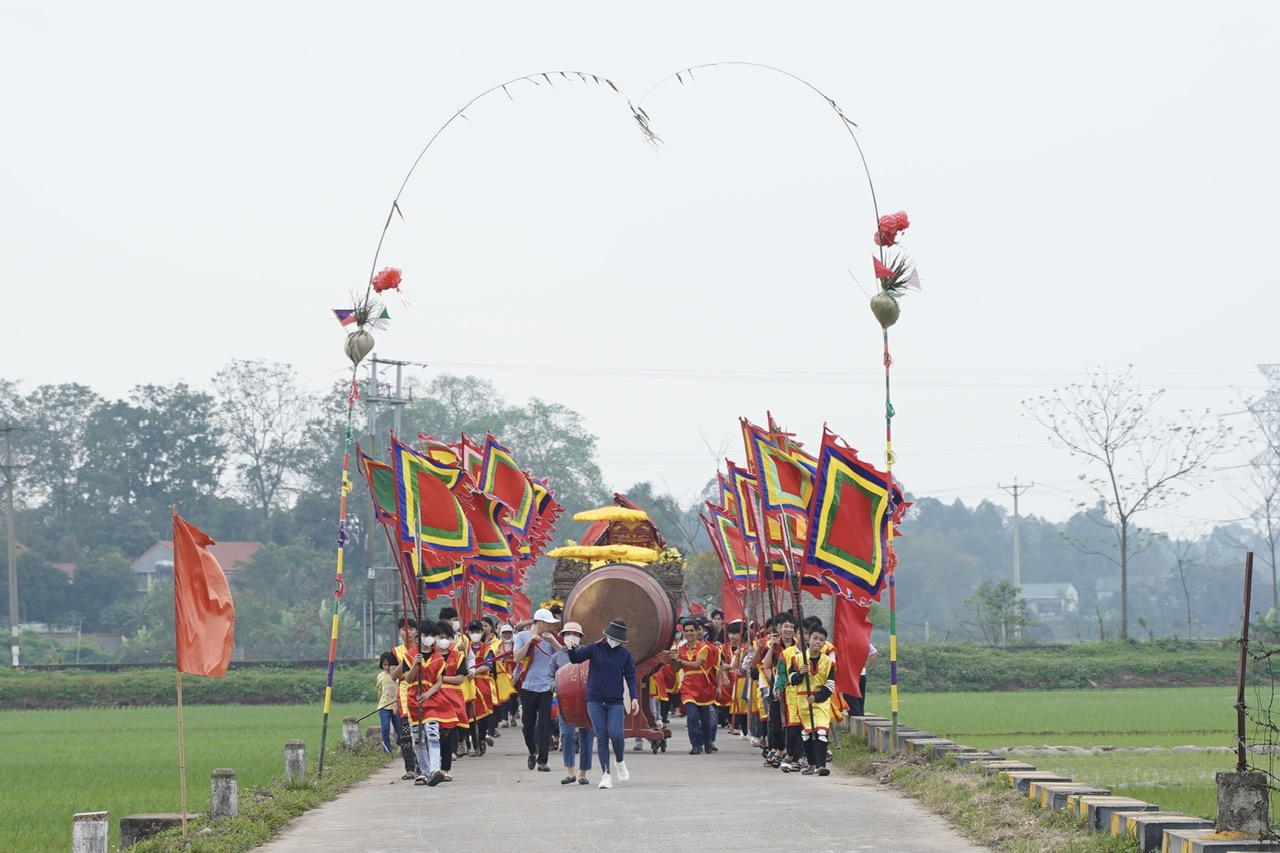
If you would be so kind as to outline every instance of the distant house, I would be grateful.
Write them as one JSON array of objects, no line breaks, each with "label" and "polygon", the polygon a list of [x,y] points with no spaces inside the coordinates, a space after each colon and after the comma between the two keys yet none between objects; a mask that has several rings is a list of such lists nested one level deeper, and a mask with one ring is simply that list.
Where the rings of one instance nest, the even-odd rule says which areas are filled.
[{"label": "distant house", "polygon": [[1019,598],[1026,602],[1031,614],[1042,620],[1052,620],[1077,610],[1079,603],[1078,592],[1072,583],[1031,583],[1021,585]]},{"label": "distant house", "polygon": [[[173,540],[157,541],[131,563],[139,592],[145,592],[151,589],[158,580],[172,579],[173,567]],[[230,583],[234,583],[235,576],[245,568],[263,546],[260,542],[219,542],[209,549],[227,576]]]}]

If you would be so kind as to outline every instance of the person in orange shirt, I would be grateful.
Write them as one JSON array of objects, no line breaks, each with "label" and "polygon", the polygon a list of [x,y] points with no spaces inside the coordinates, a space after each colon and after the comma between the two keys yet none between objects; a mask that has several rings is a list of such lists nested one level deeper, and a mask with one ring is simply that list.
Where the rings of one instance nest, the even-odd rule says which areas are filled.
[{"label": "person in orange shirt", "polygon": [[450,621],[442,619],[437,625],[437,649],[445,660],[443,691],[454,713],[450,719],[441,719],[441,738],[442,744],[441,767],[444,781],[452,781],[450,770],[458,745],[460,729],[465,730],[468,724],[467,703],[463,688],[469,674],[466,654],[459,646],[456,633]]},{"label": "person in orange shirt", "polygon": [[441,733],[443,725],[456,722],[456,713],[443,690],[448,651],[438,646],[438,625],[424,621],[419,624],[418,643],[412,665],[405,676],[409,695],[406,706],[418,763],[415,785],[434,787],[447,778],[441,767],[443,738]]},{"label": "person in orange shirt", "polygon": [[709,754],[718,751],[714,744],[716,675],[717,657],[711,644],[704,640],[702,625],[698,620],[691,618],[684,621],[682,628],[685,641],[672,658],[672,666],[682,674],[681,690],[691,747],[690,754]]}]

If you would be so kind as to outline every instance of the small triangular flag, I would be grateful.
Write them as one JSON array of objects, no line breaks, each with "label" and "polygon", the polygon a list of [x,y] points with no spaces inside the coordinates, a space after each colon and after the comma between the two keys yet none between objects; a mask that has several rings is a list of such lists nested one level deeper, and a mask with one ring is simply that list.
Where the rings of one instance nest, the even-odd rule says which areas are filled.
[{"label": "small triangular flag", "polygon": [[877,258],[873,256],[873,260],[876,278],[887,279],[891,279],[895,278],[897,274],[891,269],[886,266]]},{"label": "small triangular flag", "polygon": [[922,290],[920,279],[917,270],[913,269],[906,281],[905,286],[908,289],[912,289],[918,291]]}]

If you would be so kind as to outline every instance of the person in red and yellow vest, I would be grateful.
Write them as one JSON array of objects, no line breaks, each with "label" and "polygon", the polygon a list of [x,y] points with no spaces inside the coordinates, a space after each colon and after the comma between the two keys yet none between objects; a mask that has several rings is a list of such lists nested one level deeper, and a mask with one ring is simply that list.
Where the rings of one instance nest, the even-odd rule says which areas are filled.
[{"label": "person in red and yellow vest", "polygon": [[449,621],[442,620],[438,623],[437,649],[446,656],[444,692],[454,711],[454,718],[447,726],[442,720],[442,747],[441,768],[445,776],[444,781],[451,781],[450,770],[458,745],[459,732],[466,729],[468,722],[464,685],[469,674],[466,653],[459,649],[454,628]]},{"label": "person in red and yellow vest", "polygon": [[697,619],[689,618],[681,625],[685,641],[673,657],[671,664],[681,675],[680,689],[686,716],[691,747],[690,754],[711,753],[718,751],[714,744],[716,677],[719,656],[712,645],[704,640],[702,625]]},{"label": "person in red and yellow vest", "polygon": [[401,643],[391,651],[398,663],[388,672],[398,683],[397,715],[402,723],[397,740],[404,766],[403,780],[413,780],[418,774],[416,756],[407,715],[407,707],[409,683],[403,678],[413,665],[418,647],[418,622],[414,619],[406,616],[401,623]]},{"label": "person in red and yellow vest", "polygon": [[823,648],[829,646],[826,629],[818,624],[811,629],[806,650],[791,649],[783,654],[787,664],[789,684],[788,696],[790,704],[788,717],[799,720],[800,738],[803,744],[808,766],[801,771],[803,775],[830,775],[826,765],[832,712],[831,702],[835,691],[835,661]]},{"label": "person in red and yellow vest", "polygon": [[480,672],[477,665],[479,660],[483,659],[485,636],[484,623],[479,620],[473,620],[468,623],[465,639],[469,642],[468,663],[470,673],[467,684],[470,686],[468,699],[469,723],[469,755],[485,755],[487,743],[485,736],[489,723],[488,719],[492,712],[492,693],[490,689],[489,668],[485,666],[484,673]]},{"label": "person in red and yellow vest", "polygon": [[419,625],[418,647],[413,664],[405,676],[409,692],[406,707],[416,751],[419,770],[415,780],[416,785],[434,786],[448,779],[447,773],[442,770],[442,750],[444,743],[443,730],[456,722],[456,711],[444,689],[450,676],[448,672],[450,653],[447,640],[441,640],[439,626],[431,627],[435,623],[424,622]]}]

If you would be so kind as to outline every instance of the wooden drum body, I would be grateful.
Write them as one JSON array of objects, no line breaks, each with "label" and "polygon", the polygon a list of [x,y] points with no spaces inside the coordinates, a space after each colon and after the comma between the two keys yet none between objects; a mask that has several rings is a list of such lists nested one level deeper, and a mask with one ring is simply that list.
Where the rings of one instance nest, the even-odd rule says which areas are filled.
[{"label": "wooden drum body", "polygon": [[[640,712],[626,716],[625,733],[628,738],[639,737],[652,741],[655,749],[670,733],[656,727],[650,713],[647,686],[648,676],[657,665],[659,654],[670,647],[675,634],[675,613],[664,585],[642,568],[634,564],[614,563],[592,570],[575,585],[567,598],[564,610],[564,620],[578,622],[584,630],[584,643],[597,642],[612,619],[622,619],[628,626],[628,647],[637,664],[637,681],[640,692]],[[560,716],[570,725],[587,728],[591,726],[586,709],[586,695],[589,664],[563,666],[556,674]]]}]

